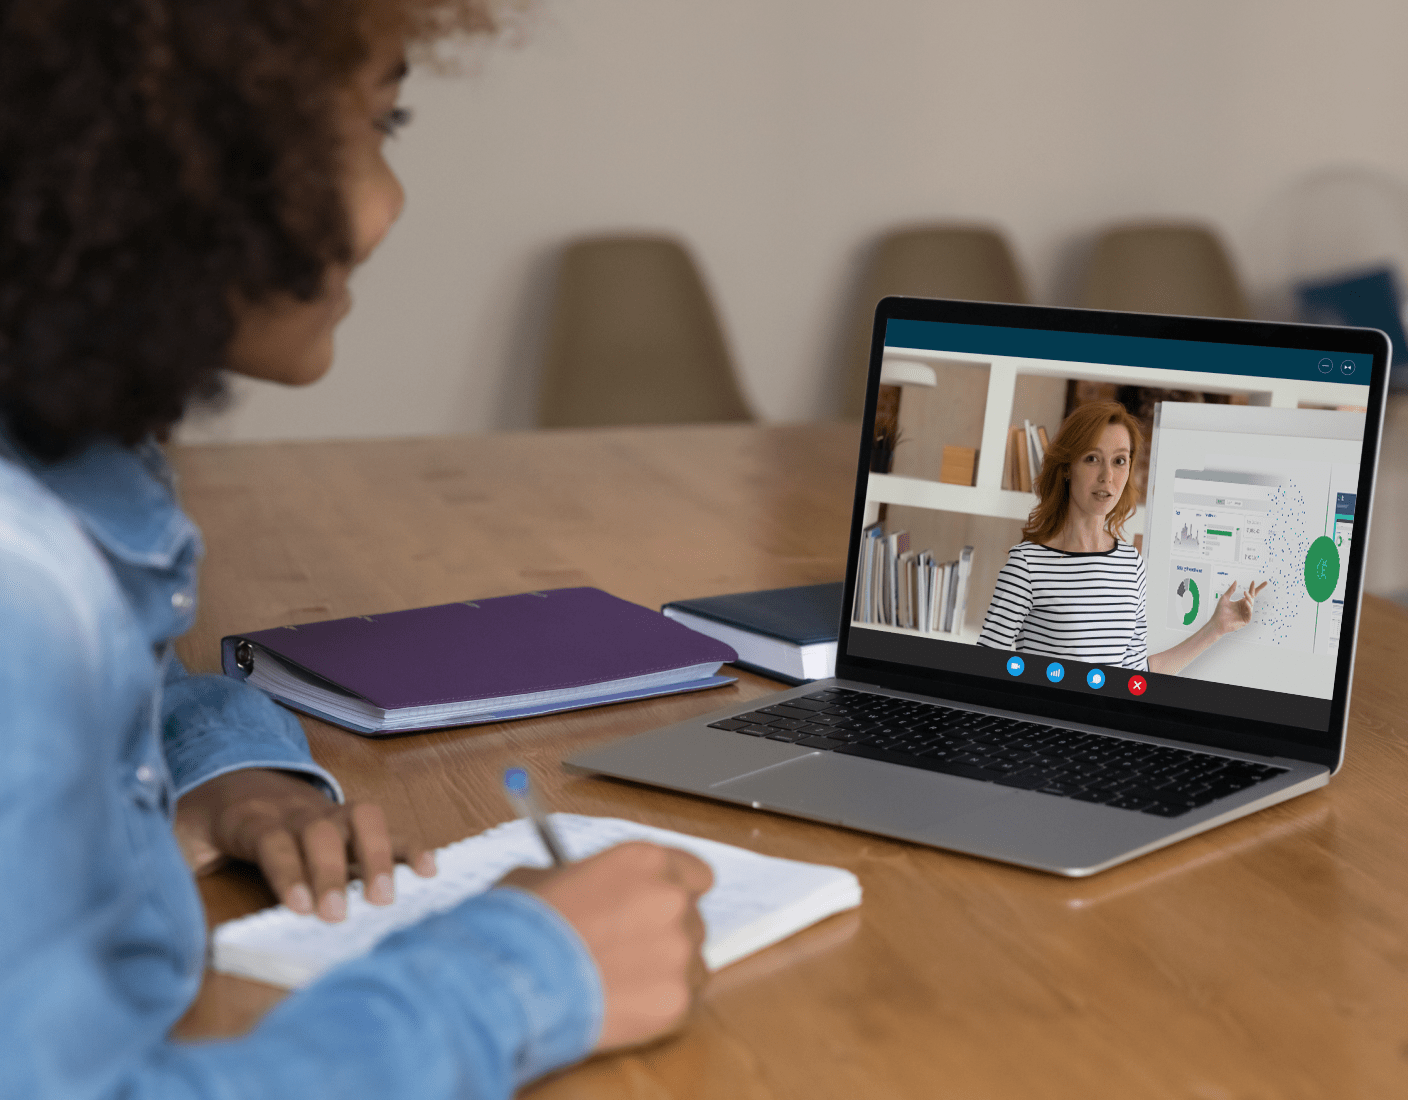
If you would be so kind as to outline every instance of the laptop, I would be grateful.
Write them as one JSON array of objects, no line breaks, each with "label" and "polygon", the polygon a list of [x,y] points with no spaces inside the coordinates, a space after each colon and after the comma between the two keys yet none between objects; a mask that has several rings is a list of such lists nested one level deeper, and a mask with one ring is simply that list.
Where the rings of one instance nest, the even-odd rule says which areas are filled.
[{"label": "laptop", "polygon": [[1381,331],[890,297],[876,309],[835,675],[570,757],[565,766],[1069,876],[1088,875],[1325,785],[1342,763],[1367,536],[1391,348]]}]

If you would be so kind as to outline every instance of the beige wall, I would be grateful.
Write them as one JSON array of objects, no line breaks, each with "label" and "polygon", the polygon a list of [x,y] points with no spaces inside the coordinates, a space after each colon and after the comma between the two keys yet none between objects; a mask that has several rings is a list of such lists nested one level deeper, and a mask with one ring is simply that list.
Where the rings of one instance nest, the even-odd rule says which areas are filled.
[{"label": "beige wall", "polygon": [[1258,292],[1285,273],[1270,225],[1288,186],[1326,165],[1368,165],[1407,180],[1408,6],[1393,0],[1156,0],[948,0],[714,0],[542,0],[525,45],[491,53],[469,77],[412,76],[405,97],[418,116],[392,153],[411,197],[400,227],[355,281],[359,306],[341,331],[333,376],[304,393],[243,386],[231,411],[186,428],[186,439],[256,439],[479,431],[531,424],[538,334],[554,249],[569,235],[611,229],[671,228],[692,242],[717,297],[751,401],[766,419],[825,417],[836,407],[838,345],[858,262],[877,233],[898,223],[947,218],[993,220],[1012,234],[1040,299],[1067,302],[1090,233],[1110,220],[1152,215],[1196,216],[1223,226]]}]

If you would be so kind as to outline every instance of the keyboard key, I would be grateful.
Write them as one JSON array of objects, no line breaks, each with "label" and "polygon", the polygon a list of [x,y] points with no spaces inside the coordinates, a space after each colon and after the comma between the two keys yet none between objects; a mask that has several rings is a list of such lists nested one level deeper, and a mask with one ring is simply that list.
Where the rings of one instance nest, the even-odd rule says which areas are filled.
[{"label": "keyboard key", "polygon": [[1039,793],[1047,794],[1069,798],[1084,788],[1076,781],[1055,779],[1050,781],[1038,789]]},{"label": "keyboard key", "polygon": [[726,730],[736,730],[749,724],[749,723],[741,719],[725,719],[718,722],[710,723],[710,728],[716,728]]},{"label": "keyboard key", "polygon": [[818,749],[829,750],[838,748],[846,744],[846,742],[822,736],[800,736],[795,743],[802,746]]},{"label": "keyboard key", "polygon": [[1014,773],[1002,776],[994,780],[996,784],[1030,790],[1035,790],[1047,784],[1049,776],[1044,771],[1034,773]]},{"label": "keyboard key", "polygon": [[1186,805],[1161,802],[1157,801],[1142,807],[1142,812],[1164,817],[1177,817],[1190,811],[1193,807]]},{"label": "keyboard key", "polygon": [[808,720],[812,712],[783,704],[777,705],[761,708],[761,713],[779,718]]},{"label": "keyboard key", "polygon": [[770,727],[754,724],[746,724],[735,731],[755,736],[767,736],[775,732]]},{"label": "keyboard key", "polygon": [[772,719],[772,715],[756,711],[751,711],[736,716],[739,720],[755,724],[766,725]]}]

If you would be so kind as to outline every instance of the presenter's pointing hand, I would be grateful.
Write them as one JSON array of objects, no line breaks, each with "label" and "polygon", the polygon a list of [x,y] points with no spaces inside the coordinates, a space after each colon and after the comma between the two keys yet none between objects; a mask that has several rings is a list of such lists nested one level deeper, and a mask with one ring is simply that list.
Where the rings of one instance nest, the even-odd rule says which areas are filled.
[{"label": "presenter's pointing hand", "polygon": [[1223,635],[1242,628],[1250,622],[1254,611],[1254,601],[1269,582],[1263,581],[1259,584],[1254,583],[1247,588],[1242,596],[1237,596],[1238,583],[1234,580],[1220,598],[1211,618],[1211,623],[1218,634]]},{"label": "presenter's pointing hand", "polygon": [[552,870],[516,869],[501,882],[531,891],[557,910],[578,932],[596,963],[605,994],[605,1013],[597,1050],[604,1051],[646,1042],[667,1034],[683,1022],[707,974],[701,953],[705,932],[697,901],[712,885],[713,877],[708,865],[685,851],[637,841],[621,844],[582,861]]}]

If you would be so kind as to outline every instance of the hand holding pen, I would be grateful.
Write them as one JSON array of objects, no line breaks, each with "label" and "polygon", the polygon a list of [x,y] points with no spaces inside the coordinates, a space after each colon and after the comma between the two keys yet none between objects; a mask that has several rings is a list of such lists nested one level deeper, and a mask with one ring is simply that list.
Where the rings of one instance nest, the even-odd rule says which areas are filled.
[{"label": "hand holding pen", "polygon": [[567,862],[567,853],[532,791],[527,772],[520,768],[505,773],[505,791],[517,811],[530,819],[557,866],[551,869],[518,868],[499,883],[527,890],[551,906],[575,929],[595,962],[604,992],[604,1014],[596,1050],[608,1050],[650,1041],[672,1031],[683,1022],[707,974],[701,955],[705,929],[698,911],[698,898],[712,886],[713,876],[707,864],[685,851],[637,841],[624,843],[577,862]]}]

